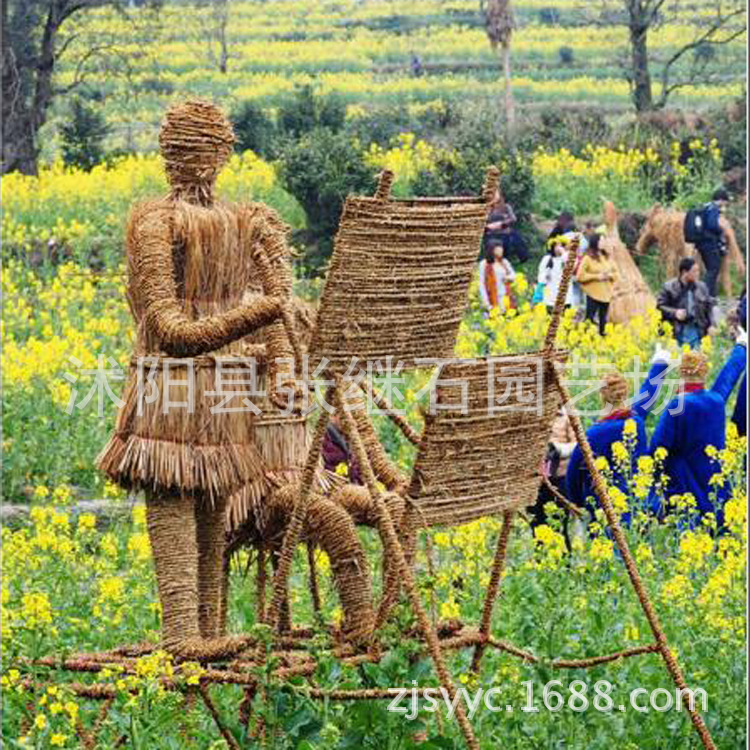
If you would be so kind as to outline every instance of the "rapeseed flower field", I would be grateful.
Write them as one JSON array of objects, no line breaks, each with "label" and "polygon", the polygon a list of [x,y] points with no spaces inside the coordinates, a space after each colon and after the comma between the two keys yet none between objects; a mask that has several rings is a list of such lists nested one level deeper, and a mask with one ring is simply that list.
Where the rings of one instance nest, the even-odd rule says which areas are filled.
[{"label": "rapeseed flower field", "polygon": [[[110,124],[106,160],[89,171],[62,164],[59,145],[66,103],[58,99],[43,132],[38,175],[5,174],[2,182],[3,494],[15,516],[2,527],[2,743],[9,748],[226,748],[209,713],[192,697],[210,667],[155,651],[137,659],[131,674],[113,666],[96,676],[111,689],[107,716],[53,665],[34,667],[31,682],[28,661],[159,640],[160,613],[143,498],[127,494],[97,473],[93,461],[111,432],[135,333],[126,295],[123,231],[131,204],[167,191],[155,133],[168,103],[194,94],[220,102],[228,111],[249,100],[274,117],[288,96],[308,84],[343,101],[347,126],[365,123],[376,105],[403,106],[411,117],[439,117],[499,98],[499,68],[473,0],[230,2],[227,73],[219,70],[205,31],[215,22],[209,8],[166,3],[160,14],[97,9],[76,21],[68,52],[81,52],[106,39],[129,65],[91,68],[86,90]],[[583,669],[561,670],[552,663],[651,645],[653,638],[601,509],[587,523],[576,522],[555,504],[547,504],[545,522],[532,528],[526,511],[516,517],[492,627],[493,636],[538,657],[523,661],[507,651],[487,651],[480,680],[471,674],[469,650],[450,655],[450,668],[462,688],[500,687],[503,702],[520,709],[535,694],[540,711],[479,712],[472,720],[482,748],[679,748],[699,746],[686,712],[548,710],[539,702],[544,684],[559,678],[566,699],[576,681],[609,683],[618,704],[633,690],[673,689],[659,656],[652,652]],[[633,460],[637,425],[630,420],[609,461],[598,458],[616,513],[629,515],[625,535],[689,686],[707,693],[706,721],[720,749],[746,744],[747,442],[729,423],[725,449],[708,449],[715,471],[712,486],[730,486],[722,533],[711,514],[696,521],[693,495],[671,496],[668,515],[658,522],[646,509],[652,493],[664,494],[665,449]],[[541,143],[526,154],[534,188],[528,209],[538,223],[566,209],[588,219],[599,215],[603,196],[623,211],[645,211],[668,174],[673,206],[686,209],[721,181],[724,143],[698,133],[687,140],[670,135],[660,141],[593,142],[576,149]],[[301,681],[279,682],[270,678],[271,663],[261,679],[249,727],[239,721],[240,685],[213,686],[214,703],[240,747],[305,750],[462,748],[456,721],[423,711],[411,722],[387,710],[385,701],[354,704],[310,700]],[[517,101],[532,105],[595,104],[608,113],[628,105],[630,90],[610,54],[628,41],[621,26],[587,26],[579,0],[528,0],[517,7],[512,84]],[[418,584],[431,620],[476,624],[480,617],[501,521],[492,518],[420,535],[417,553]],[[302,550],[294,562],[290,590],[295,623],[312,623],[318,665],[314,685],[339,690],[434,684],[434,674],[414,633],[413,612],[401,601],[381,636],[388,655],[378,664],[344,665],[325,649]],[[583,413],[599,404],[583,383],[607,370],[620,369],[636,391],[658,346],[680,353],[656,311],[598,333],[570,310],[563,316],[557,342],[569,354],[566,374]],[[544,306],[532,303],[534,279],[526,265],[510,287],[515,305],[483,315],[475,278],[454,353],[465,358],[540,350],[550,320]],[[291,227],[298,252],[311,217],[285,188],[281,161],[248,150],[234,154],[218,181],[218,195],[232,201],[260,200],[274,207]],[[449,139],[411,132],[411,125],[386,142],[356,142],[367,169],[394,171],[396,196],[410,195],[421,177],[460,160]],[[242,548],[231,562],[228,629],[268,639],[267,627],[257,622],[252,552]],[[730,79],[682,88],[673,101],[698,110],[741,94],[742,84]],[[693,29],[681,10],[651,32],[652,47],[665,54],[690,40]],[[340,623],[342,615],[326,553],[315,550],[324,622]],[[383,418],[375,422],[391,458],[409,475],[415,449]],[[429,375],[421,372],[407,377],[403,397],[409,423],[417,430],[425,424],[420,399]],[[701,342],[714,378],[733,346],[728,325]],[[360,530],[380,595],[382,547],[376,534]],[[62,88],[74,80],[75,67],[63,58],[54,82]],[[721,49],[722,61],[742,58],[742,39]],[[653,411],[665,406],[675,386],[668,381]],[[710,8],[684,10],[708,21]],[[103,514],[84,504],[91,500],[107,504]],[[297,278],[300,296],[316,285]],[[418,76],[410,67],[414,55],[425,69]],[[496,460],[512,461],[499,446]]]}]

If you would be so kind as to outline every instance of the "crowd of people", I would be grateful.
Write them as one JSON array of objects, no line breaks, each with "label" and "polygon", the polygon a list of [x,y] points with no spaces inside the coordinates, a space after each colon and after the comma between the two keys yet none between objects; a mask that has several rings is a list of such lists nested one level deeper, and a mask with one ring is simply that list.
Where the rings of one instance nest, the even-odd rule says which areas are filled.
[{"label": "crowd of people", "polygon": [[[579,319],[593,322],[602,336],[606,333],[610,304],[621,272],[602,240],[602,234],[589,221],[579,233],[574,217],[569,212],[562,212],[547,237],[545,250],[539,263],[532,303],[543,303],[550,313],[556,299],[569,249],[575,245],[577,254],[573,278],[566,297],[565,306],[576,308]],[[658,294],[656,304],[664,321],[671,324],[676,340],[693,348],[698,346],[702,338],[715,332],[718,319],[716,288],[722,258],[726,253],[726,241],[720,221],[729,199],[727,192],[721,188],[715,192],[711,201],[699,209],[688,213],[688,220],[694,216],[701,229],[695,231],[695,247],[706,271],[706,282],[700,280],[701,268],[696,258],[686,257],[680,261],[678,276],[666,281]],[[511,286],[517,275],[512,263],[525,263],[529,258],[529,250],[517,227],[517,219],[512,207],[498,191],[493,202],[485,231],[483,257],[479,265],[479,287],[481,303],[486,315],[495,307],[501,312],[516,305]]]},{"label": "crowd of people", "polygon": [[[632,495],[628,483],[636,473],[639,457],[646,456],[660,458],[664,481],[660,487],[655,482],[641,510],[663,519],[672,509],[669,499],[690,494],[695,500],[694,522],[710,513],[715,517],[718,530],[723,527],[723,507],[731,489],[729,484],[711,481],[720,469],[710,447],[721,452],[726,446],[727,404],[738,382],[742,378],[731,420],[740,436],[746,435],[746,369],[747,353],[746,302],[743,296],[738,315],[739,322],[736,343],[723,367],[709,386],[709,363],[706,354],[695,350],[685,352],[677,364],[680,378],[680,389],[663,409],[649,438],[646,425],[647,416],[656,403],[671,361],[669,351],[659,347],[653,357],[650,369],[637,394],[631,400],[627,378],[619,372],[609,373],[603,378],[599,393],[602,406],[601,417],[587,429],[587,438],[595,456],[606,459],[614,485],[627,496]],[[545,522],[544,506],[559,494],[593,517],[596,501],[592,480],[566,414],[562,409],[552,427],[548,453],[543,468],[544,478],[536,503],[531,509],[533,526]],[[624,466],[614,446],[628,443],[630,465]],[[623,514],[623,522],[629,523],[630,512]]]},{"label": "crowd of people", "polygon": [[[725,190],[715,191],[712,201],[686,215],[685,235],[688,242],[689,222],[696,222],[694,246],[706,270],[706,282],[701,280],[701,266],[696,257],[682,257],[677,277],[665,281],[656,298],[656,307],[679,345],[689,347],[678,362],[671,362],[669,351],[659,346],[640,390],[630,399],[628,380],[618,371],[604,376],[600,391],[602,415],[586,432],[595,457],[604,457],[613,471],[615,485],[628,496],[627,484],[641,456],[665,456],[663,466],[665,481],[659,493],[653,488],[644,509],[662,519],[670,510],[668,498],[688,494],[695,498],[697,516],[713,513],[720,528],[723,523],[723,506],[729,487],[710,482],[719,467],[706,451],[709,446],[721,451],[726,445],[726,405],[741,378],[732,419],[740,435],[746,435],[746,364],[747,331],[746,292],[742,293],[736,312],[737,342],[728,359],[711,384],[707,386],[708,358],[698,349],[704,336],[715,334],[718,324],[716,285],[725,243],[720,220],[729,198]],[[563,211],[547,237],[545,251],[539,263],[533,304],[544,304],[550,313],[557,299],[564,268],[570,252],[576,252],[574,275],[563,304],[576,309],[578,318],[596,324],[599,334],[605,336],[610,304],[621,271],[602,242],[602,234],[589,223],[579,232],[573,215]],[[591,516],[597,503],[591,479],[567,415],[562,410],[553,424],[548,451],[541,470],[544,477],[536,503],[529,508],[533,526],[545,522],[545,505],[559,495]],[[485,255],[480,264],[480,299],[486,315],[496,306],[503,313],[508,304],[514,305],[511,284],[516,277],[513,262],[525,262],[530,254],[516,227],[517,221],[512,207],[498,193],[492,206],[485,234]],[[647,433],[647,417],[657,400],[670,363],[679,369],[681,390],[663,410],[650,437]],[[630,461],[629,471],[618,471],[612,446],[622,442],[626,430],[630,431]],[[622,520],[629,523],[629,513]]]}]

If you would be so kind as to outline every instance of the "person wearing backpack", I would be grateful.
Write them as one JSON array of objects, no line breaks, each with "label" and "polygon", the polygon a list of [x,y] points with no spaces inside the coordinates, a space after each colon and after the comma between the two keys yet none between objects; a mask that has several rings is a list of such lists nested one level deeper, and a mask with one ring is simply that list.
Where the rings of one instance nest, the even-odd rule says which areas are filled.
[{"label": "person wearing backpack", "polygon": [[727,251],[724,232],[720,224],[721,213],[729,202],[729,194],[723,187],[714,192],[712,200],[700,208],[692,209],[686,213],[684,228],[684,237],[685,241],[693,244],[699,252],[706,270],[705,282],[711,296],[715,298],[717,291],[717,281],[719,274],[722,260]]}]

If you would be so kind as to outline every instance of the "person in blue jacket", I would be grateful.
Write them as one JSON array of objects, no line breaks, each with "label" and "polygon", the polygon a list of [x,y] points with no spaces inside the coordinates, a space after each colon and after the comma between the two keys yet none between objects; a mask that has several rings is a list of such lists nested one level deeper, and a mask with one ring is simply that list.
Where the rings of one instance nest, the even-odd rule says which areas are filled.
[{"label": "person in blue jacket", "polygon": [[[746,436],[746,398],[747,382],[746,384],[747,373],[745,372],[739,387],[734,410],[732,417],[732,422],[736,425],[739,436]],[[743,331],[747,331],[747,316],[746,289],[741,296],[737,311],[739,327]]]},{"label": "person in blue jacket", "polygon": [[[708,368],[708,360],[703,352],[693,351],[684,354],[680,366],[681,377],[684,381],[682,392],[672,400],[659,419],[650,443],[650,451],[653,455],[660,448],[665,449],[664,470],[666,477],[665,497],[689,493],[694,497],[700,514],[715,513],[720,528],[723,521],[723,503],[727,499],[728,487],[712,487],[709,480],[719,469],[718,464],[705,452],[708,445],[720,450],[725,449],[726,427],[726,402],[746,367],[747,334],[743,330],[737,338],[737,343],[711,388],[705,389],[704,384]],[[653,509],[660,516],[665,509],[658,498],[654,498]],[[710,495],[716,493],[716,508]]]},{"label": "person in blue jacket", "polygon": [[[605,376],[600,393],[604,406],[604,416],[587,430],[587,438],[595,457],[605,457],[613,471],[614,484],[624,493],[628,491],[626,475],[616,471],[612,447],[617,442],[624,442],[624,431],[627,420],[633,420],[636,428],[635,443],[632,455],[632,473],[634,473],[638,458],[648,452],[648,439],[646,434],[645,423],[648,413],[655,403],[669,364],[669,351],[658,346],[648,374],[631,405],[627,405],[629,392],[628,382],[621,373],[611,373]],[[576,505],[587,508],[591,514],[598,503],[590,474],[586,467],[580,446],[576,446],[571,456],[566,475],[567,496]]]}]

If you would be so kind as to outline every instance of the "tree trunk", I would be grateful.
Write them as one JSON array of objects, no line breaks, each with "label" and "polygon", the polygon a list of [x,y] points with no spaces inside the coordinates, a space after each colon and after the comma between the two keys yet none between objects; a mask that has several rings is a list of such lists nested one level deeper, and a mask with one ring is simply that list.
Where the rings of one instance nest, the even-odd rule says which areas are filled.
[{"label": "tree trunk", "polygon": [[[46,120],[47,112],[53,96],[52,82],[55,60],[55,38],[62,19],[58,6],[52,2],[49,7],[40,39],[39,54],[19,58],[15,53],[23,47],[18,43],[14,44],[9,30],[4,25],[3,42],[4,49],[2,83],[3,103],[2,108],[3,126],[2,173],[16,170],[26,174],[37,174],[38,134]],[[16,37],[22,36],[27,30],[22,27],[16,30]],[[3,19],[7,25],[8,19],[4,12]]]},{"label": "tree trunk", "polygon": [[4,113],[4,123],[2,145],[2,174],[17,171],[29,175],[37,175],[37,163],[38,151],[36,145],[36,131],[33,125],[33,118],[26,112],[14,112],[12,113]]},{"label": "tree trunk", "polygon": [[653,109],[652,85],[649,68],[647,40],[648,27],[631,24],[630,29],[632,77],[633,92],[632,90],[633,101],[637,112],[643,112]]},{"label": "tree trunk", "polygon": [[506,125],[511,132],[515,126],[515,104],[512,91],[511,76],[510,43],[506,42],[501,45],[501,51],[504,76],[504,105]]},{"label": "tree trunk", "polygon": [[229,0],[218,0],[218,26],[219,48],[219,69],[222,74],[226,74],[228,69],[228,62],[229,56],[227,36],[227,31],[229,16]]}]

